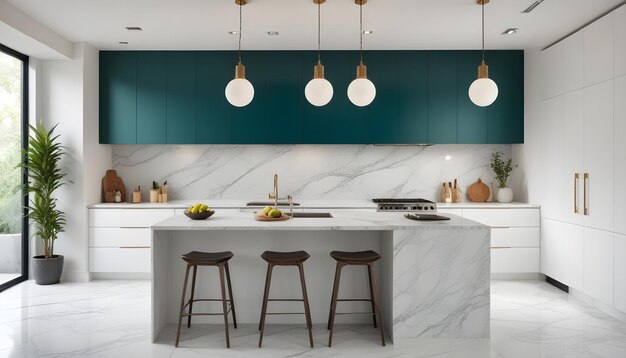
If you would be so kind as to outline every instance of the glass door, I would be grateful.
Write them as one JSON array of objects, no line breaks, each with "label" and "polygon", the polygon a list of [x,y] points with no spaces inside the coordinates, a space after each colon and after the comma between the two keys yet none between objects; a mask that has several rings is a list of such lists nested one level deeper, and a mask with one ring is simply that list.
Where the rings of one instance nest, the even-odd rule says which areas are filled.
[{"label": "glass door", "polygon": [[28,275],[28,231],[27,220],[23,218],[26,197],[21,193],[25,178],[25,172],[18,167],[22,160],[22,149],[27,145],[28,89],[28,57],[0,44],[0,291],[26,279]]}]

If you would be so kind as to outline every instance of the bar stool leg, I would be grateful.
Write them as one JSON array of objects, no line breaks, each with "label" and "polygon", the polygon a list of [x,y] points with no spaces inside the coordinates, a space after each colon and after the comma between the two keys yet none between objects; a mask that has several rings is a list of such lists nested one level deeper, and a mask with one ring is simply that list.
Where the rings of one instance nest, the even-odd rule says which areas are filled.
[{"label": "bar stool leg", "polygon": [[298,266],[299,271],[304,303],[305,313],[311,349],[314,347],[312,332],[312,323],[309,304],[307,292],[303,266],[301,262]]},{"label": "bar stool leg", "polygon": [[374,328],[377,328],[376,311],[374,301],[373,277],[372,269],[371,271],[369,264],[368,266],[368,274],[369,282],[370,296],[372,311],[372,315]]},{"label": "bar stool leg", "polygon": [[[336,286],[335,288],[335,283],[333,283],[333,290],[331,296],[331,301],[329,307],[329,314],[327,326],[327,330],[330,330],[330,324],[332,313],[333,297],[335,296],[335,292]],[[339,269],[339,265],[337,262],[335,273],[335,278],[337,277],[337,273]]]},{"label": "bar stool leg", "polygon": [[338,296],[339,287],[340,281],[341,271],[344,265],[338,262],[337,266],[337,270],[335,276],[332,303],[331,313],[331,317],[329,327],[330,325],[329,341],[328,346],[331,347],[332,345],[332,341],[334,325],[335,316]]},{"label": "bar stool leg", "polygon": [[376,281],[373,272],[373,264],[369,263],[368,266],[368,272],[371,278],[372,289],[374,294],[374,304],[378,318],[380,328],[381,338],[381,342],[382,346],[385,346],[384,328],[382,327],[384,326],[381,313],[380,303],[378,290],[376,285]]},{"label": "bar stool leg", "polygon": [[223,265],[225,266],[225,270],[229,295],[230,302],[233,320],[234,328],[237,329],[237,324],[235,308],[231,282],[228,262],[227,262]]},{"label": "bar stool leg", "polygon": [[225,332],[226,344],[227,348],[230,348],[229,332],[228,321],[228,314],[226,294],[225,283],[224,264],[220,264],[219,267],[220,282],[221,292],[221,297],[223,309],[223,316],[224,320]]},{"label": "bar stool leg", "polygon": [[258,347],[261,348],[263,339],[265,320],[266,316],[268,299],[271,281],[273,266],[272,264],[268,264],[268,269],[266,279],[261,315],[259,327],[260,333]]},{"label": "bar stool leg", "polygon": [[192,314],[193,301],[194,297],[196,280],[197,270],[198,266],[194,264],[193,268],[192,283],[191,293],[191,297],[189,303],[189,313],[187,325],[188,329],[190,327]]},{"label": "bar stool leg", "polygon": [[178,324],[176,338],[175,347],[178,347],[179,343],[180,333],[183,315],[185,303],[185,296],[187,287],[187,283],[190,269],[191,267],[192,266],[188,264],[186,268],[185,279],[182,292],[182,296],[179,314]]}]

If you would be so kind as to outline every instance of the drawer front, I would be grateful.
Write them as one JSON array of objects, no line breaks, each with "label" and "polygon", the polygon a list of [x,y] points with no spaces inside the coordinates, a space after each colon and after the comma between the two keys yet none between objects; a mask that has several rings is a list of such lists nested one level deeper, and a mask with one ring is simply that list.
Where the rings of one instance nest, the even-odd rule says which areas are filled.
[{"label": "drawer front", "polygon": [[89,209],[89,227],[142,227],[146,228],[175,214],[175,209]]},{"label": "drawer front", "polygon": [[122,272],[145,273],[151,272],[151,248],[89,248],[89,268],[90,272]]},{"label": "drawer front", "polygon": [[491,249],[491,273],[535,273],[540,272],[540,248],[511,248],[495,249]]},{"label": "drawer front", "polygon": [[457,215],[463,217],[463,209],[457,208],[437,208],[438,215],[439,214],[444,214],[442,215],[448,214],[452,214]]},{"label": "drawer front", "polygon": [[111,228],[102,227],[98,228],[89,228],[89,247],[151,247],[151,229],[147,228]]},{"label": "drawer front", "polygon": [[540,213],[538,209],[463,209],[463,217],[494,227],[532,226],[539,227],[540,225]]},{"label": "drawer front", "polygon": [[495,227],[491,229],[491,247],[529,247],[536,248],[540,247],[540,228],[536,227],[513,227],[503,228]]}]

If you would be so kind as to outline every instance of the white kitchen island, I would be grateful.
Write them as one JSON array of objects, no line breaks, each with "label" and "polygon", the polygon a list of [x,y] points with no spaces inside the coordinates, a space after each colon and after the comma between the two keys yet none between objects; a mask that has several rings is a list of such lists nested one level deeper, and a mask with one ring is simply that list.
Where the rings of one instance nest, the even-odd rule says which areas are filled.
[{"label": "white kitchen island", "polygon": [[[453,215],[450,221],[416,221],[405,219],[401,213],[362,212],[350,210],[331,211],[333,218],[297,218],[280,222],[260,222],[253,220],[253,213],[233,210],[220,210],[208,220],[194,221],[182,215],[173,216],[152,226],[152,337],[154,341],[164,327],[177,321],[185,264],[179,256],[190,251],[232,251],[235,255],[230,264],[238,323],[258,323],[266,265],[259,255],[266,250],[284,251],[305,250],[312,256],[304,265],[313,323],[325,323],[327,319],[335,264],[328,254],[333,250],[354,251],[372,249],[379,252],[383,258],[376,265],[386,333],[396,343],[415,338],[488,338],[490,311],[489,281],[490,277],[490,230],[487,226]],[[339,296],[345,298],[368,298],[367,273],[362,267],[344,269]],[[274,274],[270,296],[277,298],[299,298],[301,294],[296,269],[278,268]],[[196,297],[219,297],[217,269],[201,268],[198,273]],[[286,323],[305,324],[303,316],[295,315],[268,319],[268,323]],[[343,303],[337,311],[367,311],[367,305],[356,303]],[[336,323],[369,322],[370,316],[341,316]],[[274,306],[274,311],[302,312],[301,303],[290,306]],[[195,317],[193,323],[221,323],[221,317]],[[195,310],[221,311],[221,305],[207,306]]]}]

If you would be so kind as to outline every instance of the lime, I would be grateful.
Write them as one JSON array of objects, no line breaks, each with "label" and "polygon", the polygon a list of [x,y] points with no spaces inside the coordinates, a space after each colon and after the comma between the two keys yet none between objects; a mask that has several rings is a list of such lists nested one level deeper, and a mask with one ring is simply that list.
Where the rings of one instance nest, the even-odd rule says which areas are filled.
[{"label": "lime", "polygon": [[278,218],[282,216],[282,212],[281,211],[277,209],[274,209],[270,211],[269,215],[275,218]]},{"label": "lime", "polygon": [[269,216],[269,214],[273,209],[274,208],[270,206],[263,208],[263,213],[267,216]]}]

